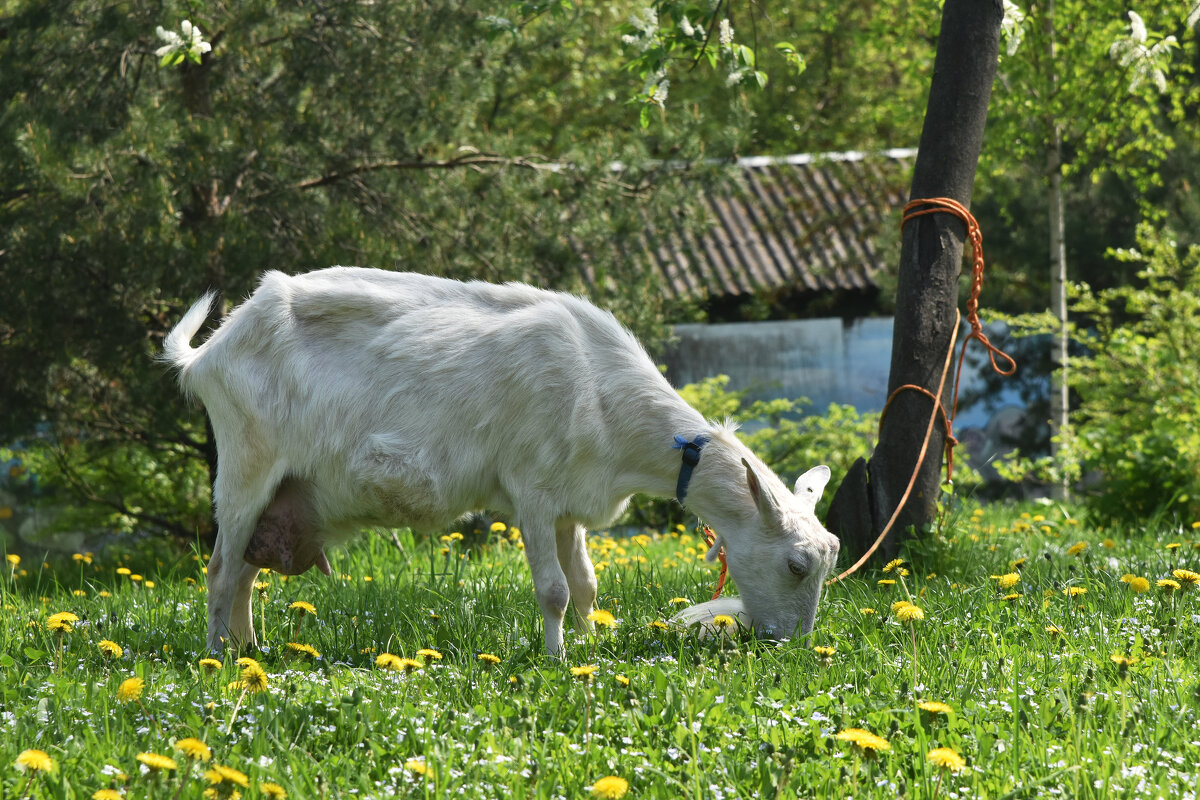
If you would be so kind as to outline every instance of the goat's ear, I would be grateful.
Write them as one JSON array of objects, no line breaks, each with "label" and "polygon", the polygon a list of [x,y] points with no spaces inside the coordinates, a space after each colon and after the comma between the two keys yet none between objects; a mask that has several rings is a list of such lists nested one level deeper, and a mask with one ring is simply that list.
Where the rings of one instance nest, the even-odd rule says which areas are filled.
[{"label": "goat's ear", "polygon": [[743,457],[742,462],[745,469],[747,482],[750,493],[763,520],[774,521],[780,518],[780,511],[777,502],[769,490],[763,488],[757,475],[749,462]]},{"label": "goat's ear", "polygon": [[794,487],[795,495],[811,510],[819,500],[831,476],[829,467],[821,465],[812,468],[800,476],[797,480]]}]

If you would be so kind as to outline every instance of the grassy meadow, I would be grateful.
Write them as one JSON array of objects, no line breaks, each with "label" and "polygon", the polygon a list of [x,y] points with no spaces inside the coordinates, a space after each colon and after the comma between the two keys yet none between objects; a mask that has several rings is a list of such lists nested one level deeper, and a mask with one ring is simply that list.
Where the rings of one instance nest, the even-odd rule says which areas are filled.
[{"label": "grassy meadow", "polygon": [[113,551],[50,564],[6,560],[0,582],[0,798],[549,797],[773,798],[785,797],[1196,798],[1200,769],[1200,591],[1200,530],[1166,526],[1151,530],[1096,530],[1080,524],[1061,506],[965,511],[949,515],[940,534],[904,553],[904,565],[875,566],[826,591],[813,640],[769,643],[733,636],[704,641],[663,624],[682,603],[707,600],[717,574],[692,530],[589,540],[600,583],[600,608],[613,614],[594,636],[570,632],[564,663],[542,656],[541,622],[518,538],[499,530],[477,544],[457,537],[366,536],[331,558],[336,575],[262,576],[253,611],[266,636],[253,661],[202,662],[206,617],[202,561],[190,556],[171,561]]}]

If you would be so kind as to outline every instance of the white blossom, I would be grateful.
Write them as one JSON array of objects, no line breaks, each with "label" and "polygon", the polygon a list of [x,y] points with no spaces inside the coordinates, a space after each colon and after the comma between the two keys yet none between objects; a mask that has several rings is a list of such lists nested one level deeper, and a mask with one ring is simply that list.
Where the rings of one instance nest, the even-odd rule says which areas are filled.
[{"label": "white blossom", "polygon": [[1170,51],[1176,44],[1175,36],[1168,36],[1148,47],[1148,31],[1142,18],[1135,11],[1129,11],[1128,15],[1130,20],[1130,31],[1128,35],[1118,38],[1110,48],[1109,54],[1123,67],[1129,69],[1130,75],[1129,91],[1134,93],[1143,82],[1152,82],[1160,93],[1167,90],[1166,71],[1171,56]]},{"label": "white blossom", "polygon": [[734,36],[734,31],[732,25],[727,18],[723,18],[719,23],[718,32],[718,40],[720,45],[724,47],[732,44]]},{"label": "white blossom", "polygon": [[1021,43],[1024,33],[1023,24],[1025,20],[1025,15],[1017,5],[1009,0],[1003,0],[1003,18],[1001,26],[1001,37],[1007,42],[1006,50],[1007,56],[1014,56]]},{"label": "white blossom", "polygon": [[198,26],[193,25],[190,21],[185,19],[181,24],[181,34],[171,30],[167,30],[160,26],[156,27],[156,35],[166,43],[155,51],[156,56],[166,59],[178,54],[185,58],[198,62],[203,54],[210,52],[212,48],[210,43],[204,40],[202,32]]}]

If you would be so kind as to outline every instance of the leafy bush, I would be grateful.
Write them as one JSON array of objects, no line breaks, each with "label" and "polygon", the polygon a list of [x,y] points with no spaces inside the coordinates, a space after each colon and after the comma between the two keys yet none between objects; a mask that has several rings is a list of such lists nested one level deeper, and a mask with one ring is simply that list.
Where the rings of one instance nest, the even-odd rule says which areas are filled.
[{"label": "leafy bush", "polygon": [[[1121,261],[1143,264],[1137,285],[1094,291],[1084,283],[1072,287],[1070,309],[1073,316],[1072,338],[1085,348],[1085,356],[1070,358],[1067,380],[1082,402],[1071,414],[1071,425],[1063,440],[1063,451],[1057,461],[1019,462],[1017,472],[1033,470],[1046,478],[1082,478],[1087,503],[1101,518],[1126,521],[1160,515],[1174,515],[1186,522],[1200,518],[1200,344],[1195,335],[1200,313],[1200,246],[1181,247],[1169,236],[1144,225],[1138,230],[1139,249],[1114,252]],[[1036,320],[1026,319],[1025,330],[1039,330]]]},{"label": "leafy bush", "polygon": [[191,449],[179,444],[150,446],[96,437],[86,439],[49,435],[25,441],[19,448],[0,448],[0,461],[18,461],[21,465],[13,477],[13,494],[32,507],[36,505],[50,522],[36,531],[41,537],[69,531],[88,534],[148,532],[168,533],[183,541],[211,531],[210,490],[207,471]]},{"label": "leafy bush", "polygon": [[[679,394],[708,419],[720,420],[731,419],[740,424],[739,437],[790,485],[801,474],[817,464],[827,464],[833,472],[829,487],[836,487],[857,458],[869,455],[877,434],[879,415],[875,413],[859,414],[852,406],[831,404],[823,416],[799,416],[799,410],[809,402],[802,398],[795,401],[784,399],[746,403],[745,392],[729,391],[729,376],[720,375],[680,388]],[[636,497],[621,523],[629,525],[664,529],[687,521],[689,516],[676,501]],[[822,516],[833,491],[827,491],[817,515]]]}]

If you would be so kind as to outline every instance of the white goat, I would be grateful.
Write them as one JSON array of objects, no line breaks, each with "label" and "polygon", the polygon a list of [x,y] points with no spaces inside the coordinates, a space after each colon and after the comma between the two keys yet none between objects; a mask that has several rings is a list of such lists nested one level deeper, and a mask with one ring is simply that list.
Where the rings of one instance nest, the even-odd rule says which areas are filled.
[{"label": "white goat", "polygon": [[253,581],[261,566],[296,575],[315,565],[329,574],[324,548],[368,525],[437,529],[469,511],[487,509],[510,514],[522,532],[550,654],[563,652],[563,618],[570,599],[583,626],[596,598],[596,579],[585,545],[585,528],[607,526],[621,513],[634,493],[675,496],[719,533],[709,559],[723,546],[752,624],[762,634],[783,636],[812,630],[823,581],[833,565],[840,545],[814,516],[814,506],[830,475],[823,465],[800,476],[794,494],[735,437],[731,427],[708,423],[673,390],[630,332],[607,313],[576,297],[514,284],[503,286],[368,269],[335,267],[297,276],[268,271],[258,289],[198,348],[189,345],[211,310],[212,295],[199,300],[166,338],[163,356],[179,370],[183,390],[203,401],[212,422],[219,458],[214,494],[219,533],[208,569],[209,602],[208,647],[220,651],[225,641],[256,643],[250,604]]}]

